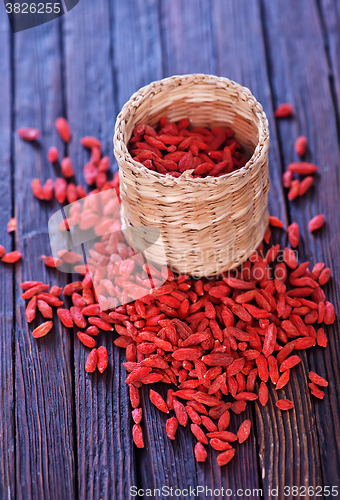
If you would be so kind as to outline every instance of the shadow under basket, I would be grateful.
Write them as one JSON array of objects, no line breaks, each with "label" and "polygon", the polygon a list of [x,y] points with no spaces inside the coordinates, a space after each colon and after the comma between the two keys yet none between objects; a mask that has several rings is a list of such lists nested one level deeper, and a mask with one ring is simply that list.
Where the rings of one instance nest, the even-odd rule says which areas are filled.
[{"label": "shadow under basket", "polygon": [[[147,260],[159,265],[167,265],[176,272],[197,277],[212,276],[237,267],[245,261],[261,243],[268,224],[267,206],[269,185],[268,166],[269,130],[266,116],[261,106],[248,89],[226,78],[201,74],[192,74],[172,77],[151,83],[137,91],[124,106],[116,121],[114,141],[114,151],[119,167],[123,227],[148,226],[159,230],[161,236],[155,244],[145,241],[136,250],[148,247]],[[128,144],[135,126],[144,122],[155,127],[162,116],[166,116],[168,120],[176,122],[182,118],[190,118],[190,127],[232,127],[237,141],[243,146],[245,153],[250,159],[245,166],[231,173],[219,177],[191,178],[192,169],[187,171],[178,178],[152,171],[132,159],[128,149]]]}]

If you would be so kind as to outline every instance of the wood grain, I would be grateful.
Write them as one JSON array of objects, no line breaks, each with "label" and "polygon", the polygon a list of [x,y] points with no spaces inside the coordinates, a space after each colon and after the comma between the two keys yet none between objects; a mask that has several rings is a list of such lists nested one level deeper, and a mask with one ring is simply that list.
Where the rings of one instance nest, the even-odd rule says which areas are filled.
[{"label": "wood grain", "polygon": [[[114,0],[112,10],[111,27],[114,61],[114,65],[116,72],[116,99],[119,111],[121,107],[136,90],[154,80],[162,78],[162,62],[161,55],[160,24],[158,14],[158,2],[154,0],[128,0],[124,2]],[[156,415],[153,406],[149,401],[147,387],[142,392],[141,396],[143,403],[143,428],[146,448],[142,450],[135,450],[136,478],[133,484],[143,489],[152,488],[159,488],[165,485],[178,485],[178,474],[183,474],[183,470],[174,459],[174,455],[170,458],[165,442],[169,441],[165,434],[165,420],[164,415]],[[122,380],[125,381],[126,375],[124,368],[122,368]],[[155,415],[156,422],[151,425],[151,415]],[[129,424],[128,437],[130,438],[132,425]],[[127,409],[131,411],[130,402]],[[121,358],[125,357],[121,353]],[[191,459],[191,465],[194,465]],[[157,498],[161,498],[160,494]]]},{"label": "wood grain", "polygon": [[[15,500],[15,424],[14,419],[15,401],[13,376],[15,357],[14,359],[13,338],[14,323],[13,306],[14,272],[13,265],[0,264],[0,287],[2,291],[0,298],[0,326],[1,330],[0,351],[0,465],[0,497]],[[13,214],[12,170],[11,155],[12,100],[13,96],[11,84],[11,35],[8,21],[5,16],[0,16],[0,44],[1,48],[0,67],[0,86],[1,90],[0,97],[0,162],[2,173],[0,184],[1,195],[0,204],[0,236],[1,244],[10,252],[14,243],[14,236],[7,233],[7,223]]]},{"label": "wood grain", "polygon": [[[209,3],[192,1],[187,2],[176,1],[172,2],[162,2],[161,12],[162,16],[163,51],[164,55],[166,76],[174,74],[203,72],[210,74],[218,73],[224,76],[231,77],[228,71],[219,71],[218,46],[214,37],[215,12],[211,10]],[[238,447],[235,457],[227,467],[221,469],[217,464],[216,459],[217,453],[208,446],[208,458],[205,464],[196,464],[196,474],[186,478],[182,484],[182,478],[177,478],[178,487],[189,484],[204,485],[211,489],[231,488],[234,492],[238,488],[253,490],[259,488],[258,466],[256,453],[255,440],[253,439]],[[231,425],[231,430],[236,432],[241,422],[246,418],[251,418],[254,427],[254,414],[251,404],[246,413],[236,417],[232,414]],[[184,452],[190,456],[196,440],[189,437],[187,430],[186,435],[188,443],[185,448],[185,441],[178,451],[179,459],[183,462],[185,458]],[[212,7],[219,9],[219,5],[215,2]],[[199,498],[206,498],[205,493],[201,493]],[[172,484],[176,485],[176,479]],[[227,59],[223,58],[223,62]]]},{"label": "wood grain", "polygon": [[[124,351],[113,346],[111,333],[101,333],[97,344],[108,346],[110,365],[104,374],[87,375],[83,369],[88,352],[71,331],[61,328],[58,319],[49,335],[37,341],[29,334],[42,320],[39,314],[33,325],[27,326],[19,283],[26,279],[41,279],[61,286],[72,278],[44,267],[39,254],[50,252],[47,230],[48,218],[60,208],[57,202],[42,203],[32,197],[30,182],[35,176],[44,180],[57,174],[45,158],[50,144],[71,155],[78,182],[83,184],[82,168],[90,154],[78,144],[82,135],[98,135],[113,164],[112,139],[116,114],[134,92],[151,81],[175,74],[201,72],[226,76],[248,86],[262,104],[271,124],[269,212],[281,218],[286,225],[297,220],[301,229],[300,257],[314,263],[322,259],[333,271],[333,279],[324,289],[339,313],[340,251],[339,179],[340,49],[340,12],[337,0],[277,0],[184,0],[104,0],[98,3],[83,0],[65,16],[49,24],[10,36],[7,17],[0,15],[0,159],[3,175],[0,180],[1,242],[8,250],[18,248],[25,256],[17,266],[0,265],[1,304],[0,379],[0,499],[128,499],[130,485],[146,488],[205,486],[209,488],[263,488],[264,498],[271,499],[268,489],[279,487],[279,498],[294,498],[283,494],[283,486],[340,486],[340,366],[339,322],[327,329],[329,348],[314,348],[302,356],[302,365],[292,371],[291,382],[279,395],[271,388],[269,404],[264,408],[250,403],[245,414],[232,418],[231,430],[236,430],[245,417],[253,422],[251,438],[238,448],[234,460],[222,470],[216,464],[216,452],[209,447],[207,463],[198,465],[193,456],[195,441],[188,427],[179,429],[175,443],[165,436],[166,417],[151,405],[146,387],[142,391],[144,450],[136,450],[131,440],[131,409],[125,380]],[[306,158],[320,165],[315,186],[304,197],[289,204],[281,184],[281,173],[289,162],[297,159],[293,149],[295,138],[302,133],[308,136],[310,148]],[[331,382],[321,403],[308,394],[308,370],[314,370]],[[53,126],[56,116],[67,115],[74,135],[68,148],[63,145]],[[42,130],[42,140],[29,145],[12,133],[17,127],[32,125]],[[293,119],[275,122],[272,110],[283,101],[291,102],[297,110]],[[321,212],[326,214],[327,225],[313,236],[307,232],[308,219]],[[280,413],[274,405],[279,396],[294,400],[295,410]],[[16,237],[7,234],[6,224],[14,212],[19,221]],[[276,229],[273,241],[286,242],[285,233]],[[155,389],[165,396],[167,387],[158,383]],[[205,491],[195,498],[207,498]]]},{"label": "wood grain", "polygon": [[37,341],[31,335],[32,328],[43,322],[40,313],[29,327],[24,316],[24,302],[20,297],[19,282],[29,279],[42,279],[48,283],[61,285],[67,281],[58,271],[46,269],[40,258],[40,253],[49,254],[50,250],[47,228],[48,219],[59,207],[56,202],[43,203],[33,197],[30,185],[32,178],[39,177],[44,182],[54,174],[52,166],[48,164],[46,157],[48,147],[53,144],[61,147],[54,126],[54,120],[62,111],[60,42],[59,37],[59,21],[54,21],[49,24],[16,34],[14,38],[14,62],[15,118],[14,129],[24,126],[36,126],[42,133],[41,141],[34,144],[25,143],[15,134],[14,162],[15,166],[15,207],[18,220],[17,246],[24,257],[16,269],[16,288],[15,369],[16,405],[16,475],[17,479],[16,498],[50,499],[55,498],[74,498],[76,494],[74,450],[73,415],[72,364],[70,333],[63,331],[58,320],[49,335]]},{"label": "wood grain", "polygon": [[217,62],[213,37],[212,12],[212,6],[211,2],[200,1],[196,2],[191,0],[185,2],[178,0],[171,2],[165,0],[161,0],[161,29],[164,76],[170,76],[176,74],[197,73],[216,74],[217,68]]},{"label": "wood grain", "polygon": [[112,39],[116,84],[117,112],[119,112],[124,103],[140,88],[154,80],[162,78],[162,63],[160,23],[158,12],[158,0],[129,0],[122,2],[118,0],[113,0],[111,8],[111,21]]},{"label": "wood grain", "polygon": [[[112,333],[103,332],[97,339],[97,345],[107,345],[109,357],[109,367],[103,375],[86,373],[84,368],[88,350],[78,340],[74,331],[74,372],[77,437],[77,471],[79,487],[79,499],[128,499],[130,484],[136,484],[135,474],[135,464],[131,434],[131,420],[128,394],[123,367],[123,354],[112,344]],[[89,152],[80,145],[80,138],[87,135],[94,135],[102,141],[104,154],[108,154],[112,160],[112,140],[116,113],[115,78],[112,57],[115,49],[111,44],[109,1],[98,4],[91,2],[82,2],[65,17],[65,23],[63,27],[66,83],[66,110],[72,131],[72,141],[69,146],[69,152],[75,168],[77,182],[84,184],[82,168],[89,158]]]},{"label": "wood grain", "polygon": [[[297,158],[293,149],[295,138],[302,133],[308,137],[310,148],[307,157],[319,166],[319,173],[316,177],[315,186],[303,197],[289,204],[290,218],[300,224],[301,242],[298,249],[300,257],[311,261],[311,268],[317,261],[323,261],[332,269],[333,279],[325,288],[326,295],[334,304],[339,314],[339,262],[334,256],[339,254],[340,246],[339,238],[340,222],[339,211],[334,209],[339,199],[339,167],[340,161],[335,111],[329,86],[327,60],[324,48],[319,13],[314,4],[305,1],[289,5],[285,2],[274,2],[264,1],[264,17],[272,87],[275,103],[291,102],[296,110],[294,120],[283,120],[279,124],[279,133],[281,150],[284,166]],[[305,482],[333,486],[339,485],[340,464],[339,443],[340,436],[339,421],[333,417],[339,414],[340,403],[339,394],[339,340],[338,333],[339,325],[338,320],[334,326],[326,328],[329,339],[328,349],[316,348],[310,351],[304,361],[304,370],[314,370],[331,381],[323,403],[310,399],[309,407],[314,408],[316,428],[314,432],[319,450],[309,447],[308,452],[310,465],[309,474],[304,476]],[[319,213],[324,213],[327,222],[323,229],[311,235],[307,229],[308,220]],[[299,385],[295,391],[305,396],[307,378],[299,369],[298,376]],[[320,469],[316,466],[320,459]],[[335,443],[327,447],[326,443]],[[308,46],[308,57],[306,52]]]},{"label": "wood grain", "polygon": [[[215,35],[216,39],[219,72],[249,87],[254,94],[263,105],[270,123],[270,131],[271,145],[269,157],[271,188],[269,194],[269,213],[277,216],[287,224],[288,219],[281,177],[281,155],[278,142],[276,126],[273,114],[273,106],[271,92],[262,27],[260,6],[258,2],[214,2]],[[297,484],[297,477],[307,477],[310,466],[316,482],[318,461],[314,459],[310,465],[309,450],[313,450],[314,456],[318,453],[316,432],[312,430],[310,418],[305,418],[301,408],[294,414],[283,414],[274,406],[278,398],[275,389],[271,386],[269,404],[264,409],[260,404],[256,404],[256,427],[257,451],[259,456],[261,484],[265,498],[270,498],[269,489],[278,488],[279,494],[283,495],[283,486]],[[285,396],[282,390],[279,397],[293,397],[297,403],[301,398],[307,407],[308,399],[306,390],[300,395],[298,390]],[[273,233],[273,242],[285,244],[285,233],[276,229]],[[229,30],[223,30],[223,21],[229,19]],[[293,374],[293,386],[296,381]],[[308,439],[302,437],[306,433]],[[309,412],[311,407],[309,402]]]},{"label": "wood grain", "polygon": [[340,46],[340,37],[339,33],[340,25],[340,4],[335,0],[316,0],[316,7],[318,8],[323,34],[323,38],[326,52],[328,56],[329,70],[329,82],[333,99],[333,104],[337,112],[338,135],[339,133],[340,98],[340,62],[339,58]]},{"label": "wood grain", "polygon": [[[266,60],[265,47],[262,30],[261,14],[258,2],[237,1],[225,2],[218,0],[213,3],[213,35],[215,40],[217,61],[217,74],[228,77],[249,88],[256,98],[262,104],[270,124],[269,174],[270,178],[269,213],[278,217],[286,224],[287,220],[287,213],[281,179],[281,161],[277,138],[277,132],[273,114],[273,109],[270,85]],[[274,238],[282,244],[286,241],[282,231],[273,230]],[[226,18],[230,20],[228,30],[223,29]],[[254,29],[249,30],[250,23]]]}]

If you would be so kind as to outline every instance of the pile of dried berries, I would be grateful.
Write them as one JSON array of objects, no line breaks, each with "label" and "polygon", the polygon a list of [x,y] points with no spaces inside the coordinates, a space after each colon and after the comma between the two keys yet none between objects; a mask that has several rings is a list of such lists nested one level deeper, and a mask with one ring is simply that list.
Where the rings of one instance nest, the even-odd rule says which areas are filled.
[{"label": "pile of dried berries", "polygon": [[168,122],[166,118],[162,116],[156,129],[146,124],[141,124],[135,127],[129,143],[129,150],[134,160],[139,162],[147,168],[165,175],[168,174],[179,178],[186,170],[193,170],[192,177],[199,177],[203,178],[209,176],[218,177],[234,171],[242,167],[247,163],[248,159],[243,153],[243,148],[234,137],[234,132],[230,127],[224,128],[196,128],[188,129],[190,123],[188,119],[181,119],[178,123]]},{"label": "pile of dried berries", "polygon": [[[218,452],[217,461],[220,466],[227,464],[234,456],[233,442],[243,443],[250,434],[251,422],[245,419],[235,434],[229,430],[231,412],[239,414],[246,410],[247,401],[259,400],[262,406],[267,405],[269,381],[280,391],[289,381],[291,372],[301,361],[298,352],[316,346],[327,347],[327,338],[321,323],[328,325],[335,321],[334,307],[326,298],[321,287],[328,282],[331,273],[324,263],[318,263],[309,271],[309,261],[298,265],[295,253],[291,248],[280,249],[280,245],[265,247],[270,241],[270,228],[259,248],[240,268],[211,279],[194,279],[186,275],[175,275],[169,268],[152,269],[153,280],[150,279],[150,265],[144,265],[141,273],[134,272],[134,252],[125,242],[119,223],[119,205],[113,203],[104,215],[92,206],[91,221],[85,203],[76,205],[68,220],[69,225],[78,225],[81,230],[96,226],[100,240],[95,243],[91,255],[92,263],[102,264],[93,274],[83,265],[77,266],[77,271],[84,276],[83,280],[67,284],[62,293],[71,297],[73,305],[68,309],[60,298],[63,289],[39,281],[22,283],[23,299],[29,299],[26,309],[27,322],[33,322],[37,308],[47,321],[33,330],[33,337],[45,336],[52,328],[53,307],[57,307],[58,317],[66,328],[78,327],[78,339],[90,349],[85,368],[87,372],[104,371],[108,363],[106,347],[96,348],[96,337],[100,330],[115,331],[119,335],[113,343],[126,350],[126,368],[134,424],[132,434],[137,447],[144,448],[139,389],[144,385],[161,381],[170,385],[165,401],[155,390],[150,389],[150,401],[165,414],[175,413],[166,420],[166,434],[173,441],[178,425],[186,426],[190,418],[190,428],[197,441],[194,451],[197,461],[205,461],[207,454],[204,445],[210,444]],[[91,160],[85,167],[85,175],[89,184],[96,183],[95,191],[105,198],[105,192],[114,186],[119,194],[117,173],[112,181],[97,179],[104,173],[101,164],[108,166],[107,157],[101,158],[100,142],[93,138],[84,138],[81,143],[92,150]],[[309,372],[311,395],[322,399],[328,382],[314,372]],[[223,156],[225,148],[218,150],[226,142],[225,128],[209,133],[209,143],[219,137],[210,149]],[[158,154],[149,149],[140,149],[139,144],[148,144],[146,137],[155,137],[146,125],[134,131],[139,151],[148,151],[160,158]],[[292,247],[298,246],[299,226],[294,222],[288,228],[288,237]],[[171,125],[162,119],[158,137],[176,137]],[[71,136],[67,122],[58,118],[57,127],[65,141]],[[293,401],[279,398],[275,405],[281,410],[288,410],[294,407]],[[186,120],[176,126],[185,139],[194,137],[183,133],[188,125]],[[193,140],[186,155],[200,159],[201,152],[192,150]],[[65,181],[61,196],[55,196],[65,201],[70,184]],[[270,225],[283,228],[282,222],[277,217],[270,217]],[[55,267],[54,257],[41,256],[45,264]],[[111,268],[110,281],[103,273],[103,263]],[[80,257],[69,252],[67,258],[76,264]],[[49,158],[56,161],[58,152],[50,149]],[[108,226],[114,231],[110,236],[100,231]],[[63,172],[71,173],[69,160]],[[153,155],[149,162],[161,163]],[[98,293],[105,289],[108,299]],[[26,131],[28,138],[38,135]],[[105,313],[99,303],[105,301]],[[137,288],[140,297],[135,301]]]}]

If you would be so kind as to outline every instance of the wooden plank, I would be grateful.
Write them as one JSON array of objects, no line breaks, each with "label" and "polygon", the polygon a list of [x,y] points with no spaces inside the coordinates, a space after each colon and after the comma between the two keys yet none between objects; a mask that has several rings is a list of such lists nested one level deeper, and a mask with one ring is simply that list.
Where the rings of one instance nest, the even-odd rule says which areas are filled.
[{"label": "wooden plank", "polygon": [[[261,13],[258,2],[237,1],[227,2],[214,2],[214,14],[218,67],[218,73],[228,77],[248,87],[263,106],[270,123],[270,140],[269,163],[270,175],[269,212],[287,223],[287,213],[281,178],[281,160],[276,128],[273,113],[272,100],[261,21]],[[274,405],[278,398],[274,389],[270,387],[268,404],[264,409],[260,404],[256,404],[256,424],[257,450],[259,455],[261,484],[265,498],[272,498],[268,491],[277,488],[282,495],[284,485],[294,485],[294,471],[302,476],[312,470],[315,478],[318,461],[312,464],[308,459],[309,448],[317,455],[317,435],[312,430],[310,421],[305,421],[302,411],[297,411],[295,416],[281,415]],[[273,242],[285,244],[285,235],[280,231],[273,231]],[[294,389],[294,401],[299,398],[299,391]],[[308,441],[300,439],[305,432],[308,436]],[[228,30],[224,29],[223,24],[228,19]],[[296,387],[296,381],[293,375],[292,387]],[[306,402],[306,390],[301,399]],[[249,30],[250,25],[254,28]]]},{"label": "wooden plank", "polygon": [[[173,74],[201,72],[211,74],[220,73],[218,69],[219,59],[213,34],[215,33],[214,27],[215,17],[208,2],[187,1],[189,2],[174,1],[174,2],[162,2],[162,20],[163,50],[167,76]],[[226,467],[220,468],[216,461],[217,452],[209,448],[208,459],[204,464],[193,464],[187,469],[193,472],[192,477],[186,477],[182,483],[179,476],[173,484],[204,485],[213,489],[229,488],[234,492],[239,488],[244,489],[248,488],[252,490],[259,488],[258,468],[255,441],[254,437],[244,445],[237,448],[237,452],[232,462]],[[192,450],[196,441],[185,432],[186,440],[178,451],[181,462],[185,460],[184,452],[192,458]],[[235,431],[245,418],[250,418],[254,424],[253,412],[250,405],[245,414],[236,417],[232,414],[231,425],[231,430]],[[215,1],[211,6],[219,8]],[[206,498],[204,493],[201,498]]]},{"label": "wooden plank", "polygon": [[176,74],[197,73],[216,74],[217,69],[217,65],[213,36],[212,18],[210,2],[179,1],[169,2],[163,0],[161,3],[161,30],[163,49],[163,54],[164,76],[170,76]]},{"label": "wooden plank", "polygon": [[[206,2],[161,2],[161,20],[157,19],[154,1],[143,2],[116,2],[115,13],[115,62],[118,73],[117,80],[118,100],[121,105],[139,87],[163,76],[197,71],[209,73],[215,72],[216,65],[211,28],[212,21],[210,7]],[[232,474],[227,474],[217,466],[216,460],[217,452],[209,448],[207,464],[196,464],[193,452],[195,441],[188,428],[179,430],[175,442],[171,442],[167,437],[165,431],[166,416],[162,414],[150,404],[147,388],[143,388],[142,394],[144,421],[143,427],[146,446],[145,450],[137,452],[139,470],[138,479],[138,486],[144,489],[159,489],[164,485],[174,488],[194,488],[201,484],[209,488],[232,488],[235,492],[237,487],[258,487],[257,470],[254,440],[250,440],[240,451],[234,462],[234,466],[243,473],[236,477]],[[148,47],[147,40],[152,37],[154,41],[151,49],[140,54],[140,48]],[[157,66],[154,61],[155,57],[159,58],[159,54],[155,47],[162,45],[163,60],[157,59]],[[237,418],[235,424],[236,430],[242,419],[250,415],[249,410],[246,415]],[[142,64],[142,80],[136,76],[136,69]],[[156,389],[165,396],[167,388],[159,384]],[[132,40],[120,34],[122,29],[131,33]],[[205,499],[205,493],[201,492],[197,497]],[[249,455],[255,456],[255,460],[248,462]],[[161,493],[156,493],[156,498],[162,498]],[[149,29],[141,29],[146,23]],[[126,87],[130,89],[129,95],[125,91]],[[143,68],[149,68],[147,73]]]},{"label": "wooden plank", "polygon": [[41,202],[33,197],[30,185],[32,178],[39,177],[43,182],[49,177],[54,177],[53,167],[46,161],[47,148],[53,144],[61,148],[61,143],[54,128],[54,119],[62,113],[61,53],[60,49],[59,20],[28,31],[17,33],[14,38],[14,64],[15,112],[14,127],[35,126],[42,132],[41,142],[34,144],[25,143],[15,134],[14,160],[15,164],[15,205],[18,221],[17,246],[24,256],[16,271],[16,318],[15,341],[16,425],[16,454],[17,476],[16,498],[48,499],[53,498],[72,498],[76,497],[73,420],[72,357],[72,343],[68,333],[62,330],[56,316],[54,329],[45,337],[37,341],[30,335],[31,329],[43,321],[40,312],[31,326],[27,325],[24,312],[24,301],[20,298],[21,292],[19,285],[22,280],[36,279],[62,286],[66,278],[57,271],[46,269],[40,258],[40,253],[49,254],[50,250],[47,225],[49,217],[60,207],[56,202]]},{"label": "wooden plank", "polygon": [[[171,4],[162,4],[161,10],[162,14],[161,25],[157,13],[157,2],[150,0],[146,2],[131,1],[115,3],[114,30],[115,64],[118,70],[117,81],[118,101],[121,106],[138,88],[166,75],[168,70],[169,59],[166,50],[163,45],[163,61],[158,49],[162,44],[161,37],[174,37],[178,33],[169,32],[169,20],[164,12]],[[175,488],[195,487],[198,483],[210,485],[210,479],[198,482],[197,467],[193,454],[193,449],[195,442],[189,430],[180,428],[173,444],[167,437],[165,431],[166,416],[157,411],[150,402],[148,388],[144,388],[141,392],[143,407],[143,428],[146,448],[137,452],[138,476],[138,487],[145,489],[161,489],[163,485]],[[158,383],[156,390],[165,396],[167,389]],[[125,37],[122,31],[131,33],[131,37]],[[162,70],[162,62],[165,66],[165,75]],[[156,494],[156,498],[162,498],[162,494]],[[186,463],[185,469],[180,465]],[[149,39],[153,40],[151,47]],[[182,72],[177,68],[176,73]],[[187,19],[182,22],[187,24]]]},{"label": "wooden plank", "polygon": [[[213,3],[214,25],[217,62],[217,74],[227,77],[249,88],[255,97],[262,105],[270,123],[269,175],[270,179],[269,213],[279,217],[285,224],[287,221],[287,215],[281,179],[281,165],[280,152],[278,147],[276,126],[273,117],[272,99],[266,64],[266,58],[261,26],[261,20],[258,2],[235,1],[225,2],[218,0]],[[283,232],[274,230],[273,233],[277,241]],[[230,20],[227,31],[223,26],[226,19]],[[254,29],[248,30],[250,21]],[[284,243],[284,237],[279,242]]]},{"label": "wooden plank", "polygon": [[[115,2],[113,24],[113,30],[115,54],[115,66],[118,70],[117,79],[118,102],[120,106],[140,87],[165,76],[162,72],[162,61],[159,49],[161,45],[160,32],[160,21],[157,14],[157,2],[153,0],[145,2],[130,0],[126,2]],[[143,428],[146,448],[136,452],[138,472],[138,487],[144,489],[160,489],[164,484],[174,488],[193,487],[197,485],[196,465],[192,450],[195,442],[188,429],[179,429],[175,444],[167,438],[165,431],[166,416],[157,411],[150,402],[148,394],[148,388],[143,388],[141,395],[143,410]],[[164,386],[158,384],[156,389],[165,397],[166,391]],[[124,32],[129,32],[131,37],[124,36]],[[156,498],[162,498],[162,494],[156,494]],[[186,463],[186,470],[180,465]],[[191,474],[186,474],[189,469]],[[164,63],[168,59],[164,57]],[[162,27],[161,32],[165,35]]]},{"label": "wooden plank", "polygon": [[[338,209],[339,191],[339,178],[338,171],[340,160],[336,122],[336,115],[329,86],[327,58],[324,49],[320,18],[315,3],[304,1],[298,3],[278,1],[272,2],[265,0],[263,13],[272,87],[276,105],[282,102],[291,102],[296,110],[294,119],[281,121],[278,126],[283,163],[286,165],[297,158],[293,149],[294,139],[302,133],[308,137],[310,148],[307,157],[319,166],[319,173],[316,177],[315,186],[303,197],[289,204],[291,220],[300,223],[301,241],[298,250],[302,259],[308,259],[312,266],[318,261],[323,261],[332,269],[333,279],[325,288],[326,295],[334,304],[339,314],[339,289],[335,286],[339,281],[340,266],[338,259],[340,245],[338,236],[340,228],[340,218]],[[339,362],[340,348],[338,338],[338,329],[339,325],[338,320],[335,325],[326,328],[329,344],[327,349],[316,348],[307,353],[308,361],[302,370],[314,370],[329,380],[330,384],[323,402],[319,402],[309,398],[308,408],[314,407],[318,441],[320,452],[321,468],[315,467],[299,481],[314,485],[338,486],[340,482],[340,430],[339,425],[340,397],[338,389],[340,383],[339,372]],[[327,222],[322,230],[312,235],[306,230],[309,219],[319,213],[324,213]],[[298,374],[300,383],[295,392],[304,394],[307,381],[305,374],[301,369]],[[309,450],[310,464],[317,460],[313,450]],[[304,407],[307,401],[302,400]]]},{"label": "wooden plank", "polygon": [[[1,331],[0,352],[0,457],[0,497],[11,499],[15,500],[15,433],[14,410],[14,386],[13,371],[14,351],[13,347],[14,307],[13,295],[14,277],[13,265],[7,265],[0,266],[0,285],[1,289],[0,324]],[[12,250],[14,237],[8,234],[6,229],[7,223],[12,215],[13,203],[13,197],[11,181],[12,174],[11,153],[12,102],[11,75],[11,41],[10,26],[4,12],[0,17],[0,43],[1,47],[0,68],[0,107],[1,111],[0,118],[0,163],[2,167],[2,174],[0,182],[1,197],[0,202],[0,219],[1,243],[8,251]]]},{"label": "wooden plank", "polygon": [[[225,476],[221,477],[221,470],[216,464],[216,452],[209,450],[209,461],[206,465],[196,464],[193,454],[193,449],[195,441],[188,430],[179,429],[178,437],[174,443],[169,442],[164,431],[166,417],[153,409],[148,398],[148,389],[143,389],[144,412],[147,416],[147,425],[145,426],[146,450],[138,453],[140,468],[139,480],[142,488],[160,488],[165,484],[175,488],[194,487],[203,484],[210,488],[228,487],[235,488],[239,485],[248,485],[247,480],[238,484],[233,476],[229,479]],[[215,71],[214,58],[211,30],[211,15],[208,4],[201,2],[177,2],[167,3],[163,2],[161,8],[161,32],[164,56],[163,60],[165,76],[171,74],[194,71],[204,71],[210,73]],[[121,18],[119,14],[120,5],[115,11],[117,19],[126,27],[126,23],[131,19],[129,26],[134,26],[134,15],[137,19],[146,15],[149,19],[152,15],[151,6],[149,2],[147,8],[134,13],[125,2],[121,9]],[[128,58],[124,58],[125,74],[134,81],[130,85],[133,90],[137,90],[137,82],[133,75],[132,69],[138,62],[135,52],[131,51]],[[129,42],[122,37],[117,39],[118,46],[117,50],[118,54],[124,54]],[[242,451],[235,461],[244,470],[244,465],[249,463]],[[257,477],[257,472],[255,464],[255,474],[252,469],[253,461],[246,468],[253,471],[247,477]],[[156,74],[150,72],[147,83],[154,79],[159,77],[160,68]],[[249,453],[249,448],[254,453],[254,442],[250,442],[244,448]],[[194,49],[198,43],[201,47],[203,55],[196,58],[198,51]],[[175,464],[187,463],[186,470]],[[144,36],[138,42],[142,47],[145,43]],[[155,29],[155,45],[158,41],[157,36],[158,31]],[[160,392],[164,394],[164,387],[159,387]],[[253,486],[259,485],[255,479]],[[196,62],[200,62],[199,67],[195,66]],[[131,66],[126,68],[128,62]],[[155,464],[151,470],[151,464]]]},{"label": "wooden plank", "polygon": [[112,10],[112,33],[114,60],[114,66],[116,70],[116,82],[118,113],[126,101],[140,88],[148,84],[153,80],[157,80],[163,78],[160,30],[160,23],[158,15],[158,2],[154,0],[129,0],[122,2],[118,0],[114,0]]},{"label": "wooden plank", "polygon": [[[130,484],[136,484],[135,473],[135,463],[131,435],[131,419],[129,405],[129,398],[122,364],[124,355],[113,345],[111,334],[103,332],[98,338],[98,344],[107,346],[109,357],[109,367],[102,376],[98,373],[91,375],[86,373],[84,367],[88,351],[75,336],[74,348],[76,417],[77,433],[79,498],[96,499],[125,499],[129,497]],[[80,138],[87,135],[94,135],[102,141],[104,154],[108,154],[112,160],[112,141],[116,113],[115,76],[112,65],[112,53],[117,49],[111,45],[110,18],[109,1],[99,3],[82,2],[65,17],[64,40],[67,114],[71,127],[73,136],[69,149],[76,173],[77,182],[85,185],[81,167],[88,161],[89,154],[80,144]]]},{"label": "wooden plank", "polygon": [[[114,52],[114,66],[117,72],[116,77],[118,112],[121,107],[138,89],[154,80],[162,78],[162,69],[160,27],[158,13],[158,2],[154,0],[128,0],[124,2],[116,0],[113,3],[113,13],[111,26]],[[169,441],[165,433],[165,415],[159,415],[149,400],[147,387],[142,389],[141,396],[144,417],[142,423],[145,441],[145,450],[135,450],[137,474],[134,485],[145,490],[149,488],[160,488],[164,485],[178,486],[178,475],[183,478],[184,473],[183,468],[175,464],[174,447],[168,443]],[[128,433],[130,437],[132,425],[130,419]],[[123,374],[124,381],[127,374]],[[160,388],[161,393],[165,388]],[[159,494],[156,498],[162,498]],[[128,38],[125,33],[129,33]],[[129,411],[131,407],[129,403]]]},{"label": "wooden plank", "polygon": [[[286,223],[287,217],[284,195],[282,188],[280,153],[278,145],[276,128],[273,116],[272,100],[266,64],[266,57],[261,24],[261,14],[258,2],[216,2],[214,12],[218,65],[219,74],[225,75],[250,88],[256,97],[263,106],[270,123],[270,129],[271,145],[269,153],[270,182],[269,205],[269,213],[277,216]],[[289,457],[296,462],[300,453],[305,454],[307,448],[306,443],[302,451],[294,445],[298,437],[289,419],[281,417],[275,406],[277,399],[274,388],[270,388],[269,404],[264,408],[256,403],[256,424],[257,450],[259,455],[261,468],[260,475],[265,498],[270,498],[269,489],[278,488],[281,493],[286,484],[292,484],[289,462]],[[274,241],[284,244],[285,238],[281,231],[273,231]],[[296,418],[300,427],[304,428],[304,423],[298,414]],[[223,29],[223,23],[225,19],[229,19],[228,30]],[[312,442],[316,448],[315,434],[312,438]],[[255,29],[248,30],[250,23]],[[302,465],[303,472],[307,464]]]},{"label": "wooden plank", "polygon": [[337,109],[338,119],[338,135],[339,133],[340,98],[340,62],[339,58],[340,46],[340,38],[339,34],[340,24],[340,4],[335,0],[317,0],[316,3],[319,9],[320,19],[323,29],[323,34],[326,52],[329,58],[330,72],[329,77],[331,90],[333,93],[333,101]]}]

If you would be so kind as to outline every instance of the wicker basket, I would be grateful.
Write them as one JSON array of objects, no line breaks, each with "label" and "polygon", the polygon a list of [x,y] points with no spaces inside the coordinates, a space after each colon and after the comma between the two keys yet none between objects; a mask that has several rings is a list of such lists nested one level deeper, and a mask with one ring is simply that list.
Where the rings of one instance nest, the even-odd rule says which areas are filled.
[{"label": "wicker basket", "polygon": [[[261,106],[248,89],[226,78],[200,74],[192,74],[172,77],[153,82],[137,91],[124,106],[116,121],[114,141],[114,151],[119,167],[123,226],[151,226],[160,230],[162,238],[150,248],[148,258],[159,264],[167,264],[175,271],[198,277],[215,275],[238,266],[247,259],[262,241],[268,222],[267,203],[269,186],[268,171],[268,155],[269,139],[268,122]],[[143,122],[155,126],[163,114],[170,121],[177,121],[182,118],[189,118],[193,126],[219,127],[229,125],[234,129],[236,138],[243,146],[250,159],[246,165],[237,171],[218,177],[190,178],[191,169],[178,178],[152,171],[132,159],[127,146],[135,126]],[[165,263],[163,244],[168,259]]]}]

